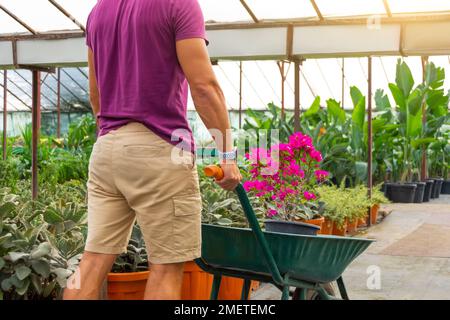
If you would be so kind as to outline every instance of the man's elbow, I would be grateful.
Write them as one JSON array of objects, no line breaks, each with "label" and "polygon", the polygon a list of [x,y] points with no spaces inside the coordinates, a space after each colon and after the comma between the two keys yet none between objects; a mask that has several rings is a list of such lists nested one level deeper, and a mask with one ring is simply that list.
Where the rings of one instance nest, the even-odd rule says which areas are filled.
[{"label": "man's elbow", "polygon": [[223,94],[219,84],[216,80],[210,80],[212,81],[207,81],[195,83],[191,83],[190,86],[191,93],[194,100],[206,101],[213,100],[217,99],[218,96],[222,96]]}]

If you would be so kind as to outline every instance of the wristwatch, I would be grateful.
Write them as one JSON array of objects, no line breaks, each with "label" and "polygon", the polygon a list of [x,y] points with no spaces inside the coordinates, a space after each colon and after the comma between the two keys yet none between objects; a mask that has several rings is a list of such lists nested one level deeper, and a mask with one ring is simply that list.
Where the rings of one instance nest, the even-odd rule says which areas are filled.
[{"label": "wristwatch", "polygon": [[237,150],[236,148],[231,151],[227,152],[224,152],[218,151],[218,154],[219,160],[236,160],[237,156]]}]

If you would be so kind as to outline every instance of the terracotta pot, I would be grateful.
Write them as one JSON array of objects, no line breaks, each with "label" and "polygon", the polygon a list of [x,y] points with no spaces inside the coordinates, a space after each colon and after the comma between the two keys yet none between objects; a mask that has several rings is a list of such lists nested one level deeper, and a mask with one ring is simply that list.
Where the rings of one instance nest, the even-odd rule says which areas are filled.
[{"label": "terracotta pot", "polygon": [[332,234],[338,236],[345,236],[346,234],[347,225],[347,221],[345,221],[343,225],[339,228],[336,223],[335,223],[333,227],[333,231]]},{"label": "terracotta pot", "polygon": [[333,233],[333,229],[334,225],[333,221],[329,220],[330,219],[325,219],[325,220],[320,231],[320,234],[327,235],[331,235]]},{"label": "terracotta pot", "polygon": [[371,207],[371,224],[373,225],[377,223],[378,214],[379,208],[380,207],[379,204],[376,204]]},{"label": "terracotta pot", "polygon": [[351,234],[356,233],[357,229],[358,219],[356,219],[352,220],[353,221],[347,223],[347,232]]},{"label": "terracotta pot", "polygon": [[[142,300],[144,297],[145,289],[150,271],[131,273],[108,273],[108,296],[109,300]],[[213,280],[213,276],[205,272],[201,269],[192,261],[185,263],[184,276],[183,281],[181,298],[184,300],[209,300],[211,292]],[[239,300],[241,297],[241,292],[244,281],[241,279],[229,277],[223,277],[221,283],[218,300]],[[252,281],[250,293],[259,287],[259,282]]]},{"label": "terracotta pot", "polygon": [[149,275],[149,271],[143,271],[145,272],[125,273],[109,273],[107,278],[108,282],[108,300],[142,300],[144,296],[147,279]]},{"label": "terracotta pot", "polygon": [[206,300],[210,299],[210,295],[213,281],[213,276],[205,272],[197,266],[194,261],[190,261],[185,263],[184,276],[182,290],[182,300]]},{"label": "terracotta pot", "polygon": [[[223,277],[221,283],[220,289],[218,297],[218,300],[240,300],[241,296],[242,289],[244,284],[244,280],[236,278],[228,277]],[[249,297],[252,291],[256,290],[259,286],[259,282],[252,281],[250,286]]]},{"label": "terracotta pot", "polygon": [[323,217],[318,218],[309,220],[305,220],[304,223],[315,225],[321,228],[318,232],[319,234],[323,234],[321,232],[323,225],[324,221],[325,223],[325,218]]},{"label": "terracotta pot", "polygon": [[362,218],[358,219],[358,223],[357,226],[359,229],[359,227],[363,227],[367,225],[367,217]]}]

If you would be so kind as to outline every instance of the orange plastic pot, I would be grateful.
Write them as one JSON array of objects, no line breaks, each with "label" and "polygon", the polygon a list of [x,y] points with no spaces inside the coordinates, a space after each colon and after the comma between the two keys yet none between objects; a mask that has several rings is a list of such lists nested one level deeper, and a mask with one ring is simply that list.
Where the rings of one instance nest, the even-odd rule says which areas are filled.
[{"label": "orange plastic pot", "polygon": [[354,219],[353,221],[347,223],[347,232],[351,234],[356,233],[357,229],[358,219]]},{"label": "orange plastic pot", "polygon": [[379,204],[376,204],[371,207],[371,224],[373,225],[377,223],[378,214],[379,208],[380,207]]},{"label": "orange plastic pot", "polygon": [[183,280],[182,293],[182,300],[209,300],[213,281],[213,276],[205,272],[196,265],[195,262],[191,261],[185,263],[184,276]]},{"label": "orange plastic pot", "polygon": [[325,219],[322,225],[322,227],[319,233],[325,235],[331,235],[333,232],[334,222],[328,219]]},{"label": "orange plastic pot", "polygon": [[[241,298],[242,289],[244,284],[244,280],[236,278],[228,277],[223,277],[221,283],[220,289],[218,297],[219,300],[240,300]],[[248,299],[252,291],[256,290],[259,286],[259,282],[253,281],[251,283]]]},{"label": "orange plastic pot", "polygon": [[[108,273],[108,296],[109,300],[143,300],[147,281],[150,271],[131,273]],[[212,288],[213,276],[205,272],[201,269],[192,261],[185,263],[184,276],[183,281],[181,298],[184,300],[209,300]],[[241,297],[241,293],[244,282],[241,278],[223,277],[221,283],[218,300],[239,300]],[[259,282],[252,281],[250,291],[255,290],[259,287]]]},{"label": "orange plastic pot", "polygon": [[333,230],[332,234],[338,236],[344,236],[346,235],[347,225],[347,221],[345,221],[343,225],[339,227],[336,223],[335,225],[334,223]]},{"label": "orange plastic pot", "polygon": [[315,225],[321,228],[318,232],[320,234],[321,234],[321,230],[324,222],[325,222],[325,218],[323,217],[318,218],[309,220],[305,220],[304,223]]},{"label": "orange plastic pot", "polygon": [[149,271],[143,271],[145,272],[125,273],[109,273],[107,278],[108,282],[108,300],[143,300],[147,281],[149,275]]}]

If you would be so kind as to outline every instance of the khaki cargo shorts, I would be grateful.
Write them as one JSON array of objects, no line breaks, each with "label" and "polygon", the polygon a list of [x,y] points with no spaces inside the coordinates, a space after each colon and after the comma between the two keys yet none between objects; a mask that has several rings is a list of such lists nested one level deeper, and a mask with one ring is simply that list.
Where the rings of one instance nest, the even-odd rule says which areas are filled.
[{"label": "khaki cargo shorts", "polygon": [[88,194],[88,233],[85,251],[107,254],[119,254],[126,251],[133,226],[136,220],[142,231],[150,262],[154,264],[163,264],[189,261],[201,256],[201,199],[194,154],[175,147],[161,138],[139,123],[130,123],[99,138],[94,146],[89,165]]}]

